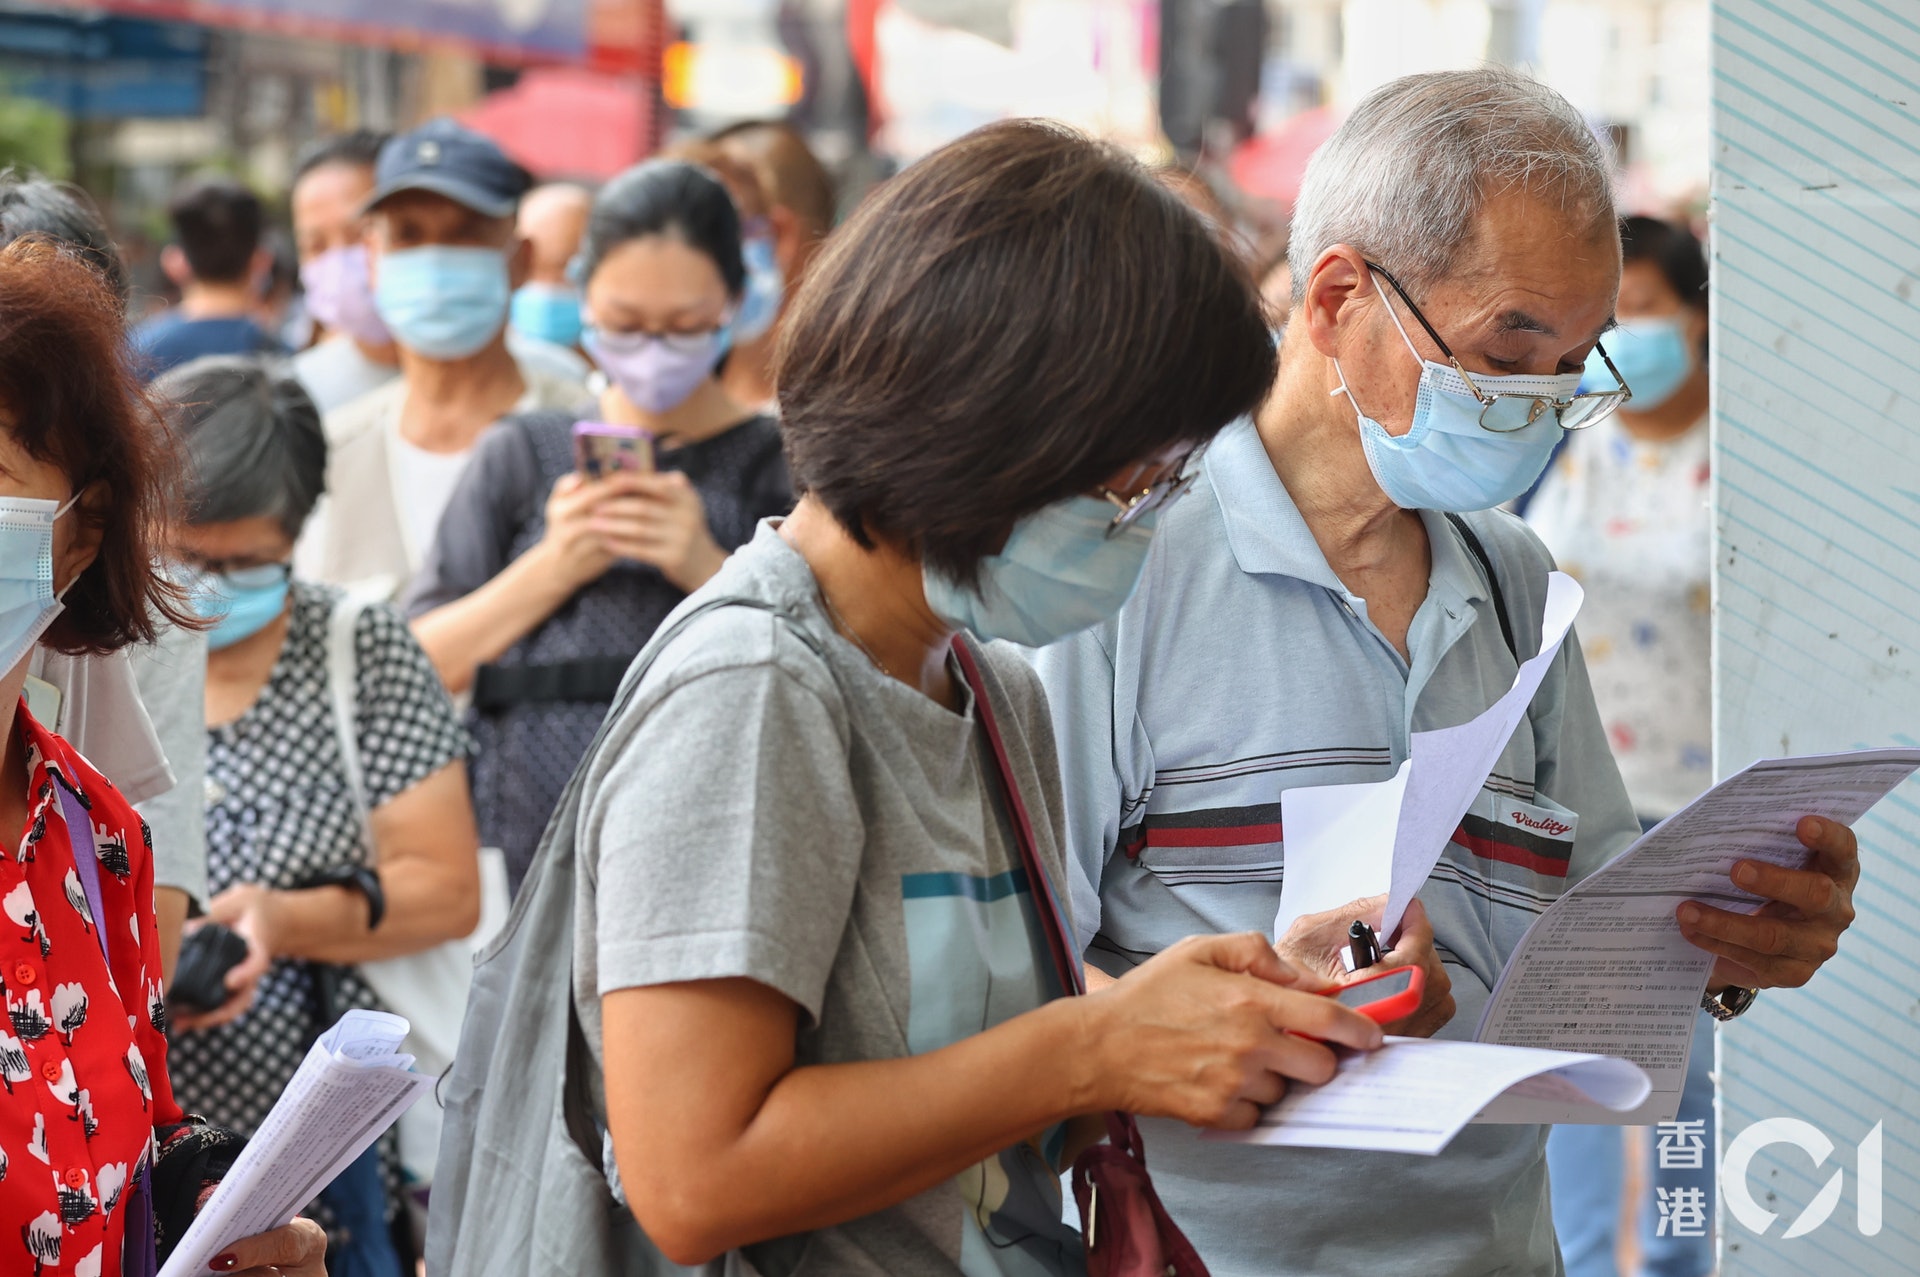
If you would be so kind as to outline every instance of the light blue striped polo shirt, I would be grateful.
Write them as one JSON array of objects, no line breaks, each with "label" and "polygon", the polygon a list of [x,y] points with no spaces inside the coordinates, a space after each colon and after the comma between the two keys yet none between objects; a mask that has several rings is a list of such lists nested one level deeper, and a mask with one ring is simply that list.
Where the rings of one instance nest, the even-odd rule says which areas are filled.
[{"label": "light blue striped polo shirt", "polygon": [[[1063,761],[1073,922],[1090,962],[1116,975],[1189,934],[1272,929],[1284,866],[1281,796],[1289,786],[1385,780],[1408,755],[1410,732],[1456,725],[1482,712],[1510,687],[1515,671],[1480,565],[1442,515],[1424,514],[1433,554],[1428,594],[1411,623],[1404,662],[1333,573],[1271,465],[1252,423],[1241,421],[1222,434],[1205,456],[1203,483],[1162,517],[1138,590],[1116,620],[1032,654],[1048,693]],[[1143,1123],[1150,1167],[1162,1195],[1217,1277],[1559,1273],[1548,1207],[1543,1126],[1471,1126],[1439,1157],[1203,1144],[1181,1123]],[[1441,1037],[1471,1037],[1493,981],[1532,919],[1565,888],[1631,843],[1639,828],[1608,747],[1576,639],[1571,638],[1423,893],[1459,1009]],[[1518,519],[1493,511],[1468,518],[1496,565],[1521,657],[1537,652],[1550,555]]]}]

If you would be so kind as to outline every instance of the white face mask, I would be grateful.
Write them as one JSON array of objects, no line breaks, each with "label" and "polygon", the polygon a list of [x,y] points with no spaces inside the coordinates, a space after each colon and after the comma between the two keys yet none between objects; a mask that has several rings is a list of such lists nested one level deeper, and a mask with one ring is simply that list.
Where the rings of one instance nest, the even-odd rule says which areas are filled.
[{"label": "white face mask", "polygon": [[[1525,413],[1525,400],[1501,400],[1490,410],[1451,366],[1424,359],[1414,346],[1384,291],[1381,300],[1407,348],[1421,366],[1412,426],[1405,435],[1395,436],[1360,410],[1336,361],[1342,384],[1331,393],[1346,394],[1355,411],[1366,459],[1383,492],[1400,508],[1469,511],[1494,508],[1526,492],[1544,470],[1563,432],[1557,414],[1548,410],[1518,429],[1502,432],[1481,426],[1483,411]],[[1509,394],[1565,401],[1577,392],[1582,373],[1553,375],[1475,375],[1475,381],[1485,395]]]},{"label": "white face mask", "polygon": [[54,586],[53,537],[54,522],[78,501],[77,494],[63,505],[49,499],[0,496],[0,674],[10,672],[61,611],[63,591],[56,593]]}]

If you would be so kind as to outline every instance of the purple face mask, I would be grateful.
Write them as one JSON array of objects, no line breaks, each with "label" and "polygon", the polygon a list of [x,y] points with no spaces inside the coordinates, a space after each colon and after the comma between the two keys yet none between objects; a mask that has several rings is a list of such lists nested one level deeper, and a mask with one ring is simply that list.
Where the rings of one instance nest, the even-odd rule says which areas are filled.
[{"label": "purple face mask", "polygon": [[300,274],[308,312],[327,328],[344,332],[368,345],[384,345],[392,343],[392,336],[375,309],[367,252],[363,245],[353,244],[329,250],[302,264]]},{"label": "purple face mask", "polygon": [[637,408],[650,413],[664,413],[681,404],[713,371],[715,365],[730,346],[730,328],[725,326],[708,333],[655,335],[642,333],[611,333],[588,327],[582,335],[582,347]]}]

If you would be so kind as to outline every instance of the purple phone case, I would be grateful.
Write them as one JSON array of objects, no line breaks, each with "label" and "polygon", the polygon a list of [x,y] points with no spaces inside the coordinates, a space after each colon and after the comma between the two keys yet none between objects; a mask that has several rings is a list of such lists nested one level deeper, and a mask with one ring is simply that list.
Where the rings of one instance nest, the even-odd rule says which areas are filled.
[{"label": "purple phone case", "polygon": [[[574,425],[572,433],[577,470],[591,478],[601,478],[611,459],[611,469],[623,468],[618,458],[622,455],[637,455],[643,446],[650,453],[655,436],[645,428],[582,420]],[[613,442],[610,448],[596,443],[599,439]]]}]

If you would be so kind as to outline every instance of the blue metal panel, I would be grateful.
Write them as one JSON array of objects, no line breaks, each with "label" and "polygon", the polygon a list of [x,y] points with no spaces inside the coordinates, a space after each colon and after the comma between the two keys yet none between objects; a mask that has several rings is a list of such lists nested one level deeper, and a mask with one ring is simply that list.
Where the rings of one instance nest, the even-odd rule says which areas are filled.
[{"label": "blue metal panel", "polygon": [[[1724,775],[1761,756],[1920,741],[1920,296],[1920,7],[1907,0],[1716,0],[1714,13],[1713,338],[1715,416],[1717,768]],[[1806,990],[1771,993],[1720,1038],[1722,1146],[1761,1119],[1791,1117],[1813,1124],[1837,1147],[1817,1169],[1808,1154],[1779,1143],[1756,1157],[1746,1179],[1758,1204],[1781,1217],[1759,1235],[1721,1210],[1724,1274],[1891,1273],[1920,1272],[1920,946],[1920,787],[1909,784],[1863,820],[1859,918],[1838,959]],[[1883,1219],[1877,1233],[1862,1233],[1858,1144],[1884,1122]],[[1792,1241],[1782,1236],[1838,1169],[1846,1175],[1840,1205],[1823,1225]]]}]

